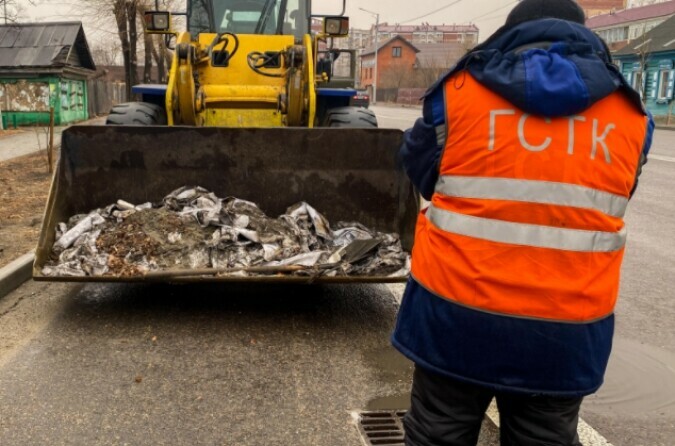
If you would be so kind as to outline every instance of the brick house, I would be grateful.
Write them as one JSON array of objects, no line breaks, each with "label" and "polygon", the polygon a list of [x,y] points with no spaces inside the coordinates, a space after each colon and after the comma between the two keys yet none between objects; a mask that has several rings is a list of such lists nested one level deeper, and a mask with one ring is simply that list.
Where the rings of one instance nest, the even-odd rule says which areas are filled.
[{"label": "brick house", "polygon": [[625,9],[626,5],[626,0],[578,0],[578,4],[584,9],[587,17],[591,17]]},{"label": "brick house", "polygon": [[402,87],[406,87],[412,81],[419,49],[401,36],[397,35],[379,44],[377,48],[366,49],[361,56],[361,66],[360,85],[368,90],[371,96],[375,79],[375,62],[377,56],[377,81],[378,95],[377,100],[386,100],[386,89],[397,90]]}]

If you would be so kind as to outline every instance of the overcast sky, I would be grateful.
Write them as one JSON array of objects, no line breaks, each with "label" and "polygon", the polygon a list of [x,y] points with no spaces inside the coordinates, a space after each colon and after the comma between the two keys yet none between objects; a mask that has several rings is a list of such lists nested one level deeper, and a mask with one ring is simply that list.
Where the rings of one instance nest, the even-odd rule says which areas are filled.
[{"label": "overcast sky", "polygon": [[[507,14],[516,4],[518,0],[351,0],[347,0],[347,15],[351,18],[352,26],[358,28],[368,28],[375,23],[375,17],[359,9],[363,8],[380,14],[380,23],[418,24],[426,21],[433,25],[448,24],[462,24],[475,23],[479,28],[481,42],[503,24]],[[109,27],[99,21],[94,21],[78,14],[77,0],[37,0],[38,6],[28,6],[28,0],[18,0],[25,5],[25,13],[30,19],[40,21],[83,20],[85,24],[85,31],[93,47],[97,42],[111,37],[114,26],[112,19],[107,23]],[[316,0],[314,8],[336,11],[336,4],[341,6],[342,0]]]}]

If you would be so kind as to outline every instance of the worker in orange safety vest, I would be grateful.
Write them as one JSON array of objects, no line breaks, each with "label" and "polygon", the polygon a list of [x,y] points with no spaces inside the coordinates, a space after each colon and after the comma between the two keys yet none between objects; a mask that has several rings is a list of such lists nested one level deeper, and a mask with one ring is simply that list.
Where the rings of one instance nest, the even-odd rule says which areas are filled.
[{"label": "worker in orange safety vest", "polygon": [[428,91],[424,99],[423,117],[406,134],[401,153],[407,173],[430,205],[419,215],[412,257],[412,273],[402,303],[392,341],[395,347],[415,363],[411,409],[404,420],[407,445],[475,445],[486,408],[495,396],[500,410],[502,445],[578,445],[577,426],[581,400],[601,387],[611,348],[621,265],[626,241],[626,230],[623,218],[651,145],[654,123],[639,97],[612,63],[606,44],[585,26],[584,11],[572,0],[522,0],[511,12],[504,26],[470,53]]}]

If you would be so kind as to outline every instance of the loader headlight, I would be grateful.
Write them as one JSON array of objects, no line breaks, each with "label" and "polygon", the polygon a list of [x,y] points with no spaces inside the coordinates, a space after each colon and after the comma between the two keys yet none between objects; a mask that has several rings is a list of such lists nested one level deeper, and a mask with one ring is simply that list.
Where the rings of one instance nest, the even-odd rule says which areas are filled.
[{"label": "loader headlight", "polygon": [[324,20],[324,33],[329,36],[339,37],[342,36],[347,36],[349,32],[349,18],[345,17],[326,17]]},{"label": "loader headlight", "polygon": [[147,31],[163,32],[170,31],[171,25],[169,12],[150,11],[145,13],[145,22]]}]

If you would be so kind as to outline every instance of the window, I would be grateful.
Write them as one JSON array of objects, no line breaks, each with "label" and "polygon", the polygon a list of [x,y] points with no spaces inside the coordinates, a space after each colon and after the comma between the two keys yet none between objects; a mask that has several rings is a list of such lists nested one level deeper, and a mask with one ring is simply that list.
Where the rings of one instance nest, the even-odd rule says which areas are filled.
[{"label": "window", "polygon": [[670,71],[661,71],[659,74],[659,92],[658,99],[665,99],[668,88],[670,81]]},{"label": "window", "polygon": [[402,57],[402,47],[393,47],[392,52],[392,56],[396,58],[398,58]]},{"label": "window", "polygon": [[609,43],[618,42],[628,40],[629,31],[629,27],[621,27],[619,28],[614,28],[601,32],[602,37]]},{"label": "window", "polygon": [[661,69],[659,72],[658,85],[658,89],[657,102],[666,102],[670,101],[673,97],[673,90],[675,78],[675,72],[671,69]]},{"label": "window", "polygon": [[632,80],[631,84],[633,88],[642,94],[643,90],[643,72],[641,71],[634,71],[632,76]]},{"label": "window", "polygon": [[270,2],[231,0],[194,0],[188,3],[188,28],[194,37],[199,33],[230,32],[248,34],[260,34],[273,35],[278,34],[293,35],[299,40],[308,32],[309,18],[305,1],[295,0],[289,0],[285,2],[276,1]]}]

